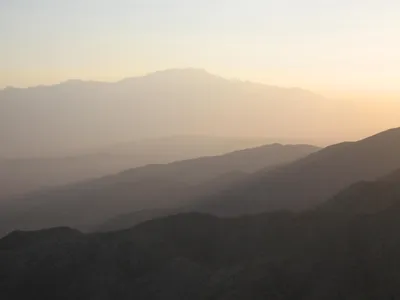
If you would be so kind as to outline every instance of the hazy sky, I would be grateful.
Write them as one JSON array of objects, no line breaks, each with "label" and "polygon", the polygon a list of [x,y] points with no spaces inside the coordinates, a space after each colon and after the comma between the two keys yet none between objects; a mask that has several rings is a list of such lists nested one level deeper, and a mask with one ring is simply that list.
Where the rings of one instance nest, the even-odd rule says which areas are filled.
[{"label": "hazy sky", "polygon": [[54,83],[72,78],[104,80],[113,80],[173,67],[199,67],[227,77],[246,79],[284,86],[299,86],[329,94],[351,95],[365,93],[400,94],[400,1],[394,0],[193,0],[0,0],[0,86],[25,86]]}]

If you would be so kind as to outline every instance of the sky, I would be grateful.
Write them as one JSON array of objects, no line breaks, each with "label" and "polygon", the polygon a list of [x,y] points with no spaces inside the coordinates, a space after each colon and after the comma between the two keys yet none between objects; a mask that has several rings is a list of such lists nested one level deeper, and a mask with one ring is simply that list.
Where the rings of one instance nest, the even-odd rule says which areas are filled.
[{"label": "sky", "polygon": [[329,96],[352,97],[369,97],[377,95],[396,97],[400,94],[400,1],[394,0],[176,0],[0,0],[0,88],[8,86],[22,87],[56,83],[70,79],[115,81],[125,77],[138,76],[155,71],[172,68],[199,67],[224,77],[254,81],[275,85],[306,88]]}]

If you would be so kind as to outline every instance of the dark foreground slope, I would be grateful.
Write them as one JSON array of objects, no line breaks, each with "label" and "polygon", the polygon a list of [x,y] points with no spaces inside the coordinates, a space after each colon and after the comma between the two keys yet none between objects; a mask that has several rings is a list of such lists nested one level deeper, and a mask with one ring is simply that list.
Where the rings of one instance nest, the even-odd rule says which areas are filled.
[{"label": "dark foreground slope", "polygon": [[125,171],[111,176],[31,194],[21,199],[17,199],[6,204],[0,204],[0,233],[15,229],[37,229],[56,226],[76,226],[82,229],[88,225],[101,223],[117,215],[133,211],[152,209],[169,208],[188,203],[201,196],[212,194],[229,185],[235,178],[221,182],[221,176],[235,171],[246,172],[253,172],[262,168],[269,168],[284,163],[288,163],[320,149],[316,147],[307,145],[287,145],[273,144],[229,153],[224,155],[200,158],[176,162],[170,164],[150,165]]},{"label": "dark foreground slope", "polygon": [[300,210],[309,208],[319,204],[353,183],[364,180],[374,180],[391,172],[400,167],[400,128],[395,128],[356,142],[350,142],[334,145],[317,152],[293,163],[271,171],[260,171],[248,178],[241,184],[208,199],[203,199],[194,206],[192,210],[207,212],[222,215],[234,215],[283,209]]},{"label": "dark foreground slope", "polygon": [[[312,300],[398,299],[400,295],[400,255],[400,235],[400,196],[384,209],[371,210],[367,213],[347,211],[346,201],[354,201],[362,206],[362,198],[366,195],[361,194],[349,200],[332,199],[339,202],[332,211],[329,206],[303,213],[280,212],[227,219],[223,219],[204,214],[195,213],[178,215],[147,222],[127,230],[101,234],[81,234],[72,229],[58,228],[36,232],[15,232],[0,240],[0,298],[5,299],[162,299],[202,299],[225,300],[247,299]],[[377,194],[373,201],[384,201],[389,194]],[[398,185],[399,181],[391,183],[393,188]]]}]

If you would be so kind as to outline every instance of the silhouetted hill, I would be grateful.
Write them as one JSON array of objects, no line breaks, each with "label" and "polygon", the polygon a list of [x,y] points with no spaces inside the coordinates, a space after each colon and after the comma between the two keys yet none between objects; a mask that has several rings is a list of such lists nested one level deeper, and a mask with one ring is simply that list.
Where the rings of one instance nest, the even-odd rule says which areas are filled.
[{"label": "silhouetted hill", "polygon": [[73,239],[81,235],[82,235],[79,231],[65,227],[61,227],[57,228],[53,228],[36,231],[28,232],[30,231],[14,231],[5,237],[1,241],[1,246],[0,251],[5,251],[10,250],[14,251],[21,250],[43,243],[45,244],[50,243],[56,243],[64,240]]},{"label": "silhouetted hill", "polygon": [[393,172],[388,175],[386,175],[380,178],[379,181],[387,181],[396,182],[400,182],[400,169],[397,170]]},{"label": "silhouetted hill", "polygon": [[100,224],[117,215],[143,210],[168,209],[185,206],[197,199],[220,191],[237,182],[237,177],[232,175],[232,171],[252,172],[265,167],[273,168],[277,165],[290,162],[318,150],[317,147],[305,145],[284,145],[274,144],[235,152],[219,156],[201,158],[176,162],[169,164],[150,165],[129,170],[110,176],[65,187],[50,189],[23,197],[3,204],[0,214],[0,226],[2,233],[14,229],[36,229],[54,226],[77,226],[81,228]]},{"label": "silhouetted hill", "polygon": [[319,150],[320,148],[308,145],[290,145],[272,144],[248,149],[235,151],[230,153],[217,156],[208,157],[204,157],[196,159],[180,161],[164,165],[150,165],[122,172],[118,175],[114,176],[112,180],[121,181],[127,181],[135,178],[152,177],[159,177],[178,178],[184,182],[197,184],[234,171],[239,171],[251,173],[256,171],[264,167],[268,168],[291,162],[308,155]]},{"label": "silhouetted hill", "polygon": [[331,211],[350,214],[374,214],[388,209],[394,205],[400,205],[400,178],[398,175],[400,174],[399,169],[374,181],[362,181],[354,184],[340,192],[327,202],[323,204],[318,208],[327,211]]},{"label": "silhouetted hill", "polygon": [[[119,230],[129,228],[148,220],[175,214],[191,211],[190,203],[195,200],[191,200],[189,204],[184,202],[179,204],[164,208],[149,209],[134,211],[129,213],[118,215],[108,220],[102,224],[90,228],[91,231],[105,232]],[[241,171],[233,171],[212,179],[196,186],[195,190],[199,192],[197,198],[205,194],[209,195],[211,194],[215,194],[241,182],[249,174]]]},{"label": "silhouetted hill", "polygon": [[[166,299],[233,300],[262,299],[288,300],[301,299],[313,300],[396,299],[400,297],[400,271],[398,267],[400,247],[400,198],[386,208],[360,215],[351,211],[320,209],[300,213],[278,212],[224,219],[205,214],[196,213],[182,214],[145,222],[133,228],[109,233],[81,234],[65,229],[69,234],[60,234],[55,241],[53,231],[14,233],[0,240],[0,298],[9,300],[20,299]],[[369,200],[379,202],[388,195],[385,189]],[[337,206],[344,205],[341,199]]]},{"label": "silhouetted hill", "polygon": [[260,138],[248,138],[193,136],[180,136],[145,140],[119,144],[99,149],[85,150],[89,153],[66,157],[32,158],[8,159],[0,160],[0,201],[15,195],[21,195],[48,187],[59,186],[116,173],[124,170],[149,164],[169,163],[175,161],[213,155],[219,155],[236,150],[263,145],[269,140]]},{"label": "silhouetted hill", "polygon": [[193,210],[205,211],[223,215],[234,215],[281,209],[292,209],[299,210],[312,207],[328,199],[346,187],[359,181],[376,179],[400,168],[400,128],[395,128],[356,142],[351,142],[333,145],[297,161],[274,170],[260,171],[248,178],[241,184],[221,193],[217,196],[199,201],[198,206],[193,206]]}]

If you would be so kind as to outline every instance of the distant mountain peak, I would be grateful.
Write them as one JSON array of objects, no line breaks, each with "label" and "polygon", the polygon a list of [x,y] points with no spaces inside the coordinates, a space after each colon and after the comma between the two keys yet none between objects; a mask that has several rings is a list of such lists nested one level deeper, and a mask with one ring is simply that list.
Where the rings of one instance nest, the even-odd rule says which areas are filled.
[{"label": "distant mountain peak", "polygon": [[84,81],[80,79],[69,79],[67,80],[62,82],[59,84],[70,85],[75,85],[84,83],[86,81]]},{"label": "distant mountain peak", "polygon": [[159,79],[169,78],[171,79],[176,78],[180,79],[181,78],[185,78],[206,79],[221,79],[223,78],[216,75],[210,73],[204,69],[196,68],[177,68],[175,69],[169,69],[153,72],[146,75],[145,77],[150,78],[161,78]]},{"label": "distant mountain peak", "polygon": [[157,75],[168,74],[166,75],[175,74],[184,74],[182,73],[191,74],[198,74],[216,76],[214,75],[213,75],[206,70],[201,68],[197,68],[189,67],[187,68],[176,68],[166,69],[148,73],[147,76]]},{"label": "distant mountain peak", "polygon": [[143,76],[131,77],[126,78],[119,81],[119,83],[127,83],[139,81],[145,81],[157,84],[160,83],[168,83],[175,82],[179,83],[190,82],[228,82],[228,80],[224,78],[214,74],[210,73],[204,69],[198,68],[175,68],[169,69],[161,70],[149,73]]}]

